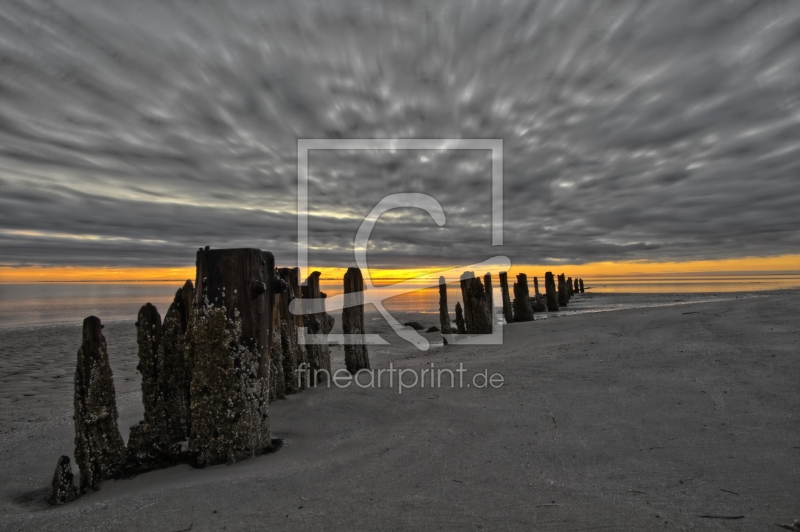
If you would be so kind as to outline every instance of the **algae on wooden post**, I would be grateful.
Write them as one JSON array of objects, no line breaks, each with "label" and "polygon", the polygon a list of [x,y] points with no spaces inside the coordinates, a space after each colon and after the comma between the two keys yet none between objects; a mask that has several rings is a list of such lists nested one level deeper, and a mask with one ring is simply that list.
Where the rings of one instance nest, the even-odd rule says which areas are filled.
[{"label": "algae on wooden post", "polygon": [[514,294],[514,311],[515,321],[519,322],[532,321],[534,318],[530,298],[526,274],[521,273],[517,275],[517,282],[513,284]]},{"label": "algae on wooden post", "polygon": [[547,310],[550,312],[554,312],[559,310],[559,302],[553,272],[546,272],[545,277],[545,285],[547,305]]},{"label": "algae on wooden post", "polygon": [[158,443],[170,445],[182,441],[188,436],[189,420],[189,388],[191,377],[191,371],[187,353],[185,338],[189,324],[193,317],[194,287],[191,280],[187,280],[183,286],[177,291],[164,319],[161,330],[160,354],[157,377],[156,423],[158,427]]},{"label": "algae on wooden post", "polygon": [[47,502],[52,505],[58,505],[73,501],[77,498],[69,456],[62,456],[58,460],[57,465],[52,482],[52,488],[51,495]]},{"label": "algae on wooden post", "polygon": [[131,427],[128,443],[128,451],[130,455],[140,461],[144,461],[150,454],[154,446],[158,446],[160,438],[157,413],[159,356],[162,331],[161,317],[155,306],[148,302],[139,309],[136,325],[137,329],[138,357],[139,362],[136,368],[141,375],[142,402],[144,407],[144,420]]},{"label": "algae on wooden post", "polygon": [[360,370],[370,368],[367,346],[363,343],[365,334],[363,301],[364,297],[364,283],[360,268],[350,267],[344,275],[344,293],[345,307],[342,311],[342,325],[345,341],[345,364],[348,371],[354,375]]},{"label": "algae on wooden post", "polygon": [[112,372],[109,364],[106,340],[103,335],[101,320],[91,315],[83,321],[82,345],[77,354],[77,365],[74,382],[75,459],[80,471],[80,492],[96,488],[100,482],[106,479],[118,477],[123,471],[127,456],[124,442],[117,425],[118,414],[116,403]]},{"label": "algae on wooden post", "polygon": [[501,289],[501,294],[503,306],[503,312],[506,323],[513,323],[513,313],[508,284],[507,272],[500,272],[499,277]]},{"label": "algae on wooden post", "polygon": [[189,448],[199,466],[236,462],[271,450],[269,410],[269,356],[273,301],[274,259],[270,253],[254,249],[206,250],[197,253],[196,305],[197,311],[189,338],[193,359],[191,387],[191,430]]}]

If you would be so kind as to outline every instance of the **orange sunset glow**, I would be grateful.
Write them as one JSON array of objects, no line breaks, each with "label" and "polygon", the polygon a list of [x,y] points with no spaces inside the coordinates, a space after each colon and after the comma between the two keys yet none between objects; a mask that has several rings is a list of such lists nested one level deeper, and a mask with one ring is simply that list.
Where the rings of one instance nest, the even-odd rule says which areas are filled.
[{"label": "orange sunset glow", "polygon": [[[642,261],[598,262],[582,264],[531,264],[513,265],[508,273],[513,274],[523,272],[532,275],[542,275],[545,271],[564,272],[573,277],[578,276],[588,279],[593,277],[640,276],[698,273],[728,273],[739,272],[751,274],[774,272],[800,272],[800,255],[783,255],[770,257],[751,257],[732,259],[677,262],[652,262]],[[77,282],[177,282],[195,278],[194,266],[163,268],[73,267],[28,266],[19,267],[0,266],[0,283]],[[448,265],[409,269],[381,269],[370,271],[374,282],[405,280],[426,276],[434,276],[440,271],[458,266]],[[309,271],[321,271],[323,280],[342,279],[346,269],[314,266]]]}]

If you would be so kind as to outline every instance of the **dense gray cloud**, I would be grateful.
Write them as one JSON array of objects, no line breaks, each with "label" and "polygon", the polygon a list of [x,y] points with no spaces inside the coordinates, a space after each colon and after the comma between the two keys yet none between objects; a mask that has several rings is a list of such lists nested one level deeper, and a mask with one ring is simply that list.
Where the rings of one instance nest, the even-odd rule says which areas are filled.
[{"label": "dense gray cloud", "polygon": [[505,246],[491,248],[490,154],[484,151],[317,151],[310,154],[311,263],[341,266],[351,264],[353,239],[361,220],[386,193],[419,191],[436,197],[449,218],[441,229],[422,211],[405,210],[383,217],[374,231],[370,256],[376,266],[465,264],[503,253],[515,263],[707,259],[797,253],[800,240],[800,4],[792,1],[518,2],[279,2],[197,2],[8,0],[0,6],[0,264],[170,265],[191,265],[197,246],[254,246],[273,251],[281,265],[296,261],[296,152],[297,138],[500,138],[504,140]]}]

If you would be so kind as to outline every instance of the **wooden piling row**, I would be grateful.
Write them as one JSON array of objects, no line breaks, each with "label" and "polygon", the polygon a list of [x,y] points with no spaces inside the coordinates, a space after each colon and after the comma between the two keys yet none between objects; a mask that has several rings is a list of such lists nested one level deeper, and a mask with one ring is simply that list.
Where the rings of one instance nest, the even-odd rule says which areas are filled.
[{"label": "wooden piling row", "polygon": [[[186,460],[187,455],[198,466],[235,462],[271,451],[275,444],[271,438],[268,402],[328,380],[331,370],[330,351],[326,342],[300,343],[301,328],[313,335],[327,335],[335,321],[325,310],[325,293],[319,290],[319,272],[312,272],[301,286],[299,268],[275,268],[273,254],[255,249],[211,250],[207,247],[197,252],[195,285],[189,280],[178,290],[162,322],[159,312],[150,302],[140,308],[136,321],[144,414],[142,422],[132,427],[127,447],[120,434],[113,381],[100,319],[92,316],[83,321],[83,342],[78,353],[75,380],[75,460],[80,469],[79,490],[95,489],[101,481],[161,465],[170,454]],[[439,279],[441,334],[492,334],[496,313],[490,272],[481,279],[466,271],[460,280],[463,302],[455,305],[455,328],[450,324],[445,277]],[[556,311],[577,293],[585,293],[584,280],[558,275],[558,288],[551,272],[545,273],[545,298],[539,293],[538,278],[534,277],[534,297],[530,296],[526,274],[518,273],[511,302],[507,272],[499,272],[503,314],[507,323],[533,320],[533,312]],[[364,283],[360,268],[349,268],[344,277],[345,307],[342,314],[346,369],[352,374],[371,367],[364,342]],[[53,480],[52,504],[60,504],[76,498],[69,458],[60,457]],[[292,315],[289,305],[296,298],[313,299],[317,307],[312,314]],[[310,382],[298,378],[303,368],[316,377]],[[188,439],[188,452],[181,450],[181,442]]]}]

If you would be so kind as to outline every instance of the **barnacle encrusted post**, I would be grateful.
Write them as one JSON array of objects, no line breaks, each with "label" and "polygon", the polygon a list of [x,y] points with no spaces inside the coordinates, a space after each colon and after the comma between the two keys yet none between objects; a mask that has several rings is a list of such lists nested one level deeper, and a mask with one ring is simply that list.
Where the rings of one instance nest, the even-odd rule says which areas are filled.
[{"label": "barnacle encrusted post", "polygon": [[460,282],[462,293],[464,317],[466,324],[466,329],[469,334],[492,334],[492,320],[490,312],[485,289],[479,278],[475,277],[473,272],[464,272],[461,276]]},{"label": "barnacle encrusted post", "polygon": [[[270,369],[270,390],[269,401],[271,402],[280,399],[284,399],[286,395],[286,382],[284,368],[285,359],[288,355],[284,351],[284,342],[283,337],[285,333],[282,316],[282,310],[283,300],[275,289],[271,318],[271,337],[269,357]],[[281,292],[286,292],[285,282],[278,277],[276,269],[275,276],[275,282],[283,283]]]},{"label": "barnacle encrusted post", "polygon": [[279,303],[278,307],[280,311],[281,327],[281,343],[282,347],[284,379],[286,394],[292,394],[298,392],[306,387],[306,382],[298,374],[298,370],[301,363],[307,363],[305,346],[298,342],[298,328],[303,327],[303,315],[294,316],[289,312],[289,305],[293,299],[300,298],[300,270],[296,268],[278,268],[276,272],[279,278],[287,284],[285,292],[276,295],[276,299]]},{"label": "barnacle encrusted post", "polygon": [[500,272],[499,275],[503,308],[503,313],[506,323],[513,323],[513,313],[508,284],[507,272]]},{"label": "barnacle encrusted post", "polygon": [[546,272],[545,277],[545,283],[547,306],[548,313],[549,312],[559,311],[559,302],[553,272]]},{"label": "barnacle encrusted post", "polygon": [[80,471],[80,492],[96,488],[102,480],[119,476],[123,470],[126,459],[126,447],[117,425],[118,413],[116,403],[112,372],[109,364],[106,340],[102,333],[102,325],[99,318],[90,315],[83,322],[82,345],[77,354],[77,365],[74,382],[75,459]]},{"label": "barnacle encrusted post", "polygon": [[514,295],[514,311],[515,321],[519,322],[530,321],[534,320],[533,313],[533,309],[531,305],[529,290],[527,282],[527,275],[523,273],[517,274],[517,282],[513,285]]},{"label": "barnacle encrusted post", "polygon": [[[333,328],[330,318],[325,311],[324,296],[319,287],[320,272],[316,271],[311,273],[301,288],[303,299],[311,299],[315,312],[311,314],[304,315],[304,323],[307,333],[313,335],[325,335]],[[327,382],[331,371],[330,360],[330,352],[327,342],[318,338],[306,344],[311,378],[311,386],[321,383]]]},{"label": "barnacle encrusted post", "polygon": [[188,434],[189,420],[189,385],[191,377],[185,342],[185,338],[189,323],[193,316],[194,288],[191,280],[187,280],[183,286],[176,293],[162,323],[159,362],[157,374],[157,390],[156,413],[159,443],[174,444],[185,439]]},{"label": "barnacle encrusted post", "polygon": [[73,501],[75,500],[77,495],[74,484],[72,471],[69,457],[62,455],[58,460],[57,465],[52,482],[52,490],[51,495],[47,502],[52,505],[58,505]]},{"label": "barnacle encrusted post", "polygon": [[271,446],[268,404],[269,396],[269,357],[273,302],[274,260],[272,254],[255,249],[229,249],[215,250],[201,249],[197,254],[196,311],[190,334],[192,365],[189,448],[199,466],[236,462],[267,452]]},{"label": "barnacle encrusted post", "polygon": [[139,309],[136,324],[139,362],[137,368],[141,375],[142,400],[144,407],[144,420],[131,427],[128,443],[128,451],[131,456],[136,458],[140,461],[144,461],[158,443],[159,430],[156,409],[158,398],[158,376],[161,336],[161,317],[155,306],[148,302]]},{"label": "barnacle encrusted post", "polygon": [[352,374],[356,374],[360,369],[370,369],[367,347],[362,339],[365,333],[364,320],[364,285],[363,278],[360,268],[350,267],[345,274],[343,279],[345,307],[342,311],[342,326],[345,337],[345,361],[346,369]]},{"label": "barnacle encrusted post", "polygon": [[559,306],[564,307],[568,306],[568,296],[567,292],[565,275],[563,273],[557,276],[558,282],[558,286],[557,290],[558,296],[558,302]]},{"label": "barnacle encrusted post", "polygon": [[440,275],[439,282],[439,313],[441,334],[446,335],[451,333],[451,325],[448,308],[447,293],[447,287],[445,278]]}]

